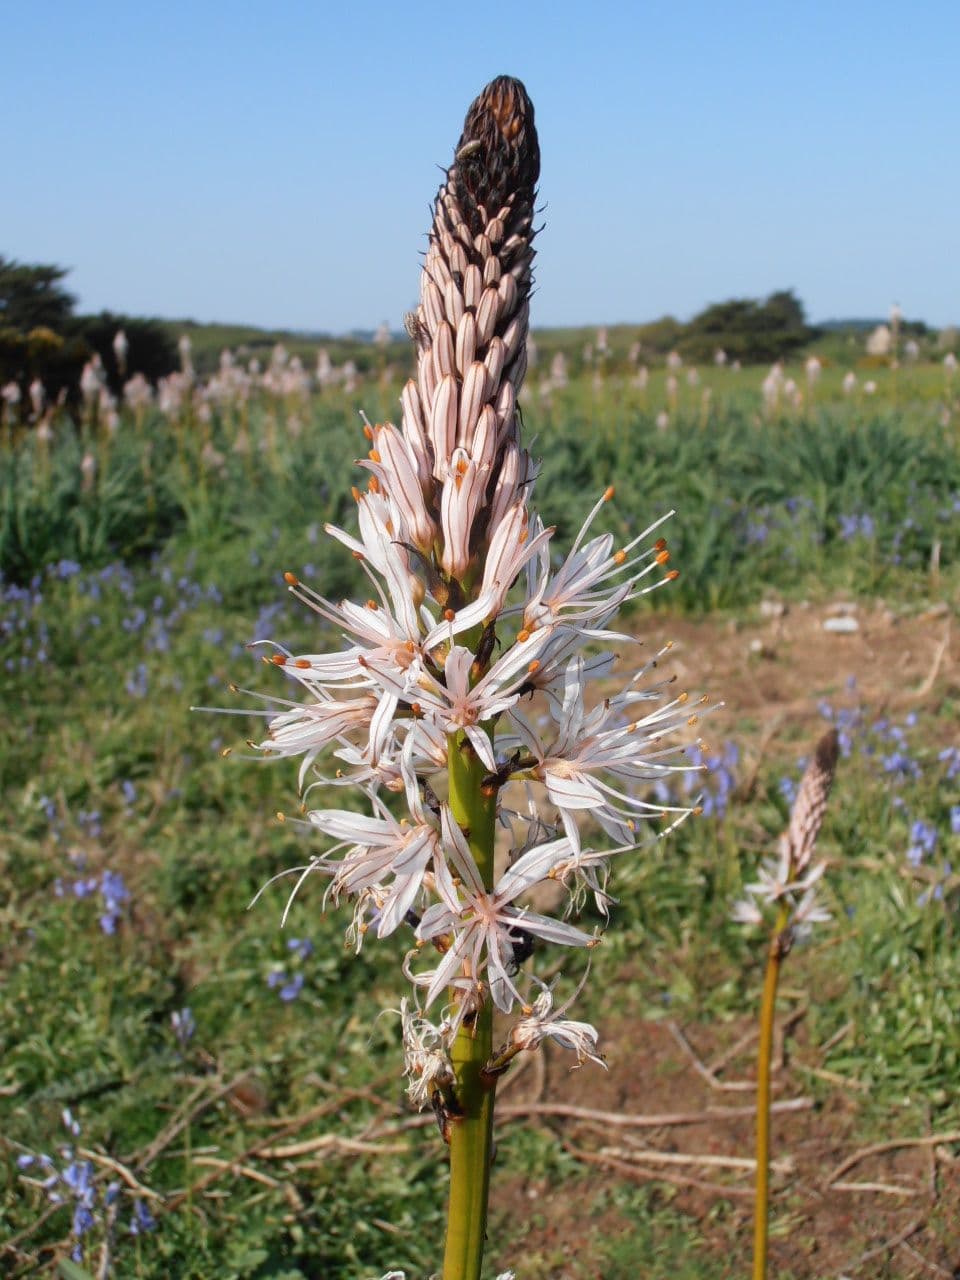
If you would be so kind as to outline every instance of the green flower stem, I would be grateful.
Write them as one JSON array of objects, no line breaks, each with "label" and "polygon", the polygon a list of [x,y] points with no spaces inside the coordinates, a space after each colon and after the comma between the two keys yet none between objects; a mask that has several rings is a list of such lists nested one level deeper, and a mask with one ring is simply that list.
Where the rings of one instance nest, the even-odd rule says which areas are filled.
[{"label": "green flower stem", "polygon": [[[488,997],[474,1020],[464,1020],[450,1053],[456,1077],[456,1091],[461,1113],[450,1119],[450,1186],[443,1280],[479,1280],[484,1249],[489,1187],[496,1078],[483,1071],[492,1054],[492,1004]],[[448,739],[449,801],[454,818],[463,829],[486,888],[493,887],[496,793],[485,794],[482,783],[487,771],[462,733]]]},{"label": "green flower stem", "polygon": [[780,910],[769,946],[761,1009],[757,1082],[756,1127],[756,1165],[753,1280],[765,1280],[767,1273],[769,1198],[770,1108],[771,1064],[775,1008],[780,969],[786,951],[784,934],[788,921],[788,910],[784,905]]}]

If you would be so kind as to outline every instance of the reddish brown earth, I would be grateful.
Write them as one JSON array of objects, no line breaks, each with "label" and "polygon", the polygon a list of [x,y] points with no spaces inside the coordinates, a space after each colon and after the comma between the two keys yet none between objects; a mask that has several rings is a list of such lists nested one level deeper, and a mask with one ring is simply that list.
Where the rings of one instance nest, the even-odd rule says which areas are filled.
[{"label": "reddish brown earth", "polygon": [[[558,1280],[579,1280],[602,1273],[587,1262],[590,1241],[629,1233],[630,1225],[611,1207],[598,1213],[593,1202],[600,1183],[635,1180],[656,1187],[664,1202],[694,1220],[716,1275],[749,1276],[752,1232],[751,1172],[702,1163],[630,1163],[636,1149],[711,1158],[752,1155],[753,1118],[718,1114],[718,1109],[752,1106],[753,1041],[751,1019],[685,1028],[686,1049],[666,1022],[620,1018],[612,1010],[602,1026],[608,1072],[589,1066],[571,1073],[560,1051],[547,1055],[543,1069],[528,1065],[505,1090],[497,1109],[506,1125],[510,1106],[524,1105],[523,1123],[547,1125],[583,1168],[582,1179],[550,1195],[546,1179],[494,1179],[492,1216],[512,1228],[528,1212],[537,1218],[531,1237],[535,1275]],[[810,1097],[810,1068],[833,1088],[819,1106],[773,1117],[773,1156],[790,1167],[773,1175],[770,1276],[911,1280],[915,1277],[960,1277],[960,1161],[951,1156],[956,1144],[911,1145],[862,1155],[838,1178],[832,1172],[872,1144],[861,1120],[867,1100],[859,1087],[822,1071],[822,1046],[809,1045],[802,1015],[790,1026],[790,1000],[782,1001],[774,1100]],[[686,621],[668,624],[676,644],[666,660],[686,687],[716,691],[727,703],[708,735],[717,742],[730,733],[747,743],[750,764],[768,755],[791,760],[822,726],[816,703],[823,697],[848,700],[846,679],[856,676],[859,698],[874,711],[936,710],[960,692],[960,655],[945,607],[907,615],[876,605],[850,611],[858,630],[846,635],[823,630],[824,619],[840,615],[823,606],[797,607],[744,624]],[[614,1116],[701,1113],[697,1123],[625,1128],[607,1120],[541,1110],[558,1105],[609,1113]],[[888,1137],[911,1141],[931,1134],[893,1127]],[[658,643],[666,627],[654,618],[649,643]],[[719,1062],[713,1084],[698,1069]],[[943,716],[943,733],[957,740]]]}]

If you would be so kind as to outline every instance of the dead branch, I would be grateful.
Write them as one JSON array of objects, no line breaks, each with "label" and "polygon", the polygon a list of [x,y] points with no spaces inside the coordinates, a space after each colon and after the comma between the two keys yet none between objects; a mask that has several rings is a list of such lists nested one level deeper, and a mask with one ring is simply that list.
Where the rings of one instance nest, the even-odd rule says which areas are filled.
[{"label": "dead branch", "polygon": [[[520,1118],[528,1115],[567,1118],[614,1128],[651,1128],[706,1123],[722,1120],[750,1117],[756,1113],[753,1106],[722,1108],[711,1108],[704,1111],[654,1114],[643,1114],[600,1111],[561,1103],[532,1103],[528,1104],[508,1104],[496,1112],[500,1120]],[[774,1102],[771,1106],[771,1112],[794,1112],[812,1109],[814,1100],[808,1096]]]},{"label": "dead branch", "polygon": [[729,1186],[707,1182],[696,1178],[672,1175],[662,1171],[645,1170],[634,1164],[609,1156],[582,1150],[564,1141],[562,1144],[569,1153],[582,1162],[612,1169],[630,1180],[644,1182],[654,1181],[665,1182],[684,1188],[693,1188],[723,1197],[752,1198],[754,1192],[750,1189]]},{"label": "dead branch", "polygon": [[712,1088],[719,1091],[735,1091],[740,1092],[753,1091],[757,1088],[754,1081],[723,1081],[701,1060],[682,1031],[677,1024],[671,1021],[665,1024],[675,1040],[684,1052],[697,1073]]},{"label": "dead branch", "polygon": [[[743,1157],[729,1157],[717,1155],[693,1153],[661,1152],[646,1148],[630,1147],[625,1148],[605,1146],[599,1149],[599,1154],[627,1160],[631,1162],[684,1165],[692,1165],[707,1168],[717,1168],[730,1169],[754,1173],[756,1167],[755,1159]],[[789,1174],[794,1171],[794,1162],[790,1159],[770,1162],[770,1168],[778,1173]]]},{"label": "dead branch", "polygon": [[368,1154],[403,1153],[409,1150],[405,1144],[384,1144],[380,1142],[348,1138],[333,1134],[324,1134],[311,1139],[280,1147],[261,1149],[256,1152],[258,1159],[290,1159],[324,1150],[331,1149],[337,1153]]},{"label": "dead branch", "polygon": [[859,1192],[907,1196],[916,1196],[922,1193],[917,1189],[899,1185],[879,1182],[836,1182],[831,1184],[830,1189],[855,1193]]},{"label": "dead branch", "polygon": [[834,1185],[837,1179],[868,1157],[894,1150],[960,1142],[960,1131],[948,1132],[921,1137],[893,1139],[871,1145],[854,1153],[834,1169],[825,1180],[827,1186]]},{"label": "dead branch", "polygon": [[853,1270],[874,1258],[891,1252],[922,1228],[925,1224],[924,1219],[916,1219],[910,1223],[902,1230],[892,1237],[865,1251],[852,1265]]},{"label": "dead branch", "polygon": [[955,1271],[950,1271],[931,1261],[910,1245],[907,1241],[903,1241],[899,1247],[909,1254],[913,1259],[935,1274],[942,1277],[946,1277],[946,1280],[954,1280],[956,1273]]},{"label": "dead branch", "polygon": [[104,1154],[84,1147],[79,1147],[78,1154],[117,1173],[124,1182],[140,1196],[151,1199],[159,1203],[163,1203],[163,1196],[141,1183],[130,1170],[123,1163]]}]

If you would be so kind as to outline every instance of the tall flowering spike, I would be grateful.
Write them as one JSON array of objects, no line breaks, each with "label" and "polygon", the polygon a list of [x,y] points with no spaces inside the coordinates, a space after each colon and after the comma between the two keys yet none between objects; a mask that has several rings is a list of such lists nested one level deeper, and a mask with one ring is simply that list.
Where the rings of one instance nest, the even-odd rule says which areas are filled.
[{"label": "tall flowering spike", "polygon": [[[594,948],[596,934],[530,909],[526,895],[547,880],[567,887],[574,906],[588,889],[603,908],[610,862],[666,833],[694,809],[677,804],[669,783],[697,764],[683,761],[693,727],[710,708],[652,674],[664,649],[630,675],[620,695],[585,692],[589,681],[608,678],[615,655],[583,652],[631,641],[611,627],[621,607],[676,578],[658,518],[618,547],[610,532],[593,531],[615,490],[600,494],[566,557],[552,547],[555,532],[531,507],[532,460],[520,444],[516,401],[525,371],[539,151],[531,103],[519,81],[499,77],[474,101],[434,210],[417,314],[408,323],[418,345],[418,375],[402,391],[402,426],[366,423],[368,487],[355,490],[356,529],[324,528],[354,556],[368,579],[367,600],[334,602],[288,572],[287,586],[347,647],[298,655],[265,640],[264,660],[284,674],[292,697],[267,698],[265,734],[250,746],[271,757],[299,757],[305,828],[324,839],[320,851],[292,871],[292,900],[315,871],[328,880],[327,899],[352,901],[351,942],[409,930],[412,944],[403,972],[424,994],[423,1011],[445,1009],[438,1026],[404,1006],[404,1037],[415,1099],[433,1104],[451,1148],[450,1212],[443,1280],[480,1280],[494,1096],[493,1043],[493,1005],[508,1014],[519,1004],[526,1013],[505,1052],[511,1057],[550,1036],[583,1059],[597,1059],[595,1030],[539,1003],[527,1008],[518,985],[520,964],[544,945]],[[310,793],[320,784],[360,787],[365,810],[309,807]],[[504,807],[502,787],[518,782],[529,800],[526,813]],[[497,829],[513,833],[505,869],[494,868]],[[540,729],[544,706],[554,726]]]},{"label": "tall flowering spike", "polygon": [[[419,464],[420,479],[444,529],[444,570],[456,577],[463,573],[466,560],[482,546],[489,523],[485,510],[507,453],[519,451],[516,400],[526,371],[529,299],[532,284],[534,199],[540,161],[533,106],[521,82],[501,76],[488,85],[469,108],[455,156],[437,196],[422,275],[420,305],[407,324],[418,345],[418,379],[409,383],[403,394],[403,430]],[[531,479],[529,458],[518,458],[521,486]]]},{"label": "tall flowering spike", "polygon": [[788,854],[793,871],[799,875],[809,864],[823,820],[838,761],[839,751],[839,739],[836,729],[831,729],[818,740],[813,757],[803,776],[797,797],[792,810],[789,825],[782,838],[784,852]]}]

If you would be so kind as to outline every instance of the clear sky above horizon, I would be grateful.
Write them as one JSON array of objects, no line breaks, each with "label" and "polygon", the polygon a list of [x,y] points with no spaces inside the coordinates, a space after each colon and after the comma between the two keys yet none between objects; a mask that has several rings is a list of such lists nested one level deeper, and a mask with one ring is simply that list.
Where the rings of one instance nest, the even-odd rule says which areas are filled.
[{"label": "clear sky above horizon", "polygon": [[935,326],[960,322],[959,3],[937,0],[910,7],[885,0],[795,3],[486,3],[482,5],[275,3],[121,3],[5,4],[0,119],[4,193],[0,201],[0,255],[67,266],[81,308],[340,332],[400,322],[417,298],[419,260],[431,201],[472,97],[497,73],[520,76],[534,100],[543,160],[540,190],[544,213],[532,320],[535,326],[640,321],[669,313],[685,319],[709,302],[794,287],[813,318],[886,315],[892,302]]}]

